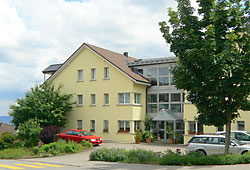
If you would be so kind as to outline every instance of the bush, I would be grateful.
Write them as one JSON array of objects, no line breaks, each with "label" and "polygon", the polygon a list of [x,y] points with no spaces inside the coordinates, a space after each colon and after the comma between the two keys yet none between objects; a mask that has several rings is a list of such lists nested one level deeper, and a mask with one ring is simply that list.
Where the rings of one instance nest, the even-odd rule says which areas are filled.
[{"label": "bush", "polygon": [[16,145],[14,145],[14,141],[16,140],[16,135],[13,134],[9,132],[5,132],[1,134],[0,137],[0,150],[6,149],[8,148],[12,148]]},{"label": "bush", "polygon": [[39,135],[42,129],[37,119],[29,119],[29,120],[19,126],[18,131],[17,137],[21,140],[24,141],[24,145],[27,147],[32,147],[37,145],[39,141]]},{"label": "bush", "polygon": [[135,150],[130,150],[126,152],[127,156],[126,157],[127,159],[123,161],[125,162],[130,163],[154,163],[158,162],[159,158],[156,152],[151,151],[142,149],[133,149]]},{"label": "bush", "polygon": [[56,136],[60,131],[60,127],[56,126],[51,126],[53,125],[45,127],[44,127],[42,131],[41,132],[39,137],[41,141],[45,144],[47,144],[51,143],[56,142],[57,138],[57,136]]},{"label": "bush", "polygon": [[33,150],[36,155],[43,156],[49,156],[56,155],[64,153],[73,153],[78,152],[83,150],[83,148],[81,144],[76,143],[72,141],[67,142],[63,140],[58,140],[57,142],[49,143],[51,144],[46,144],[40,147],[33,147]]},{"label": "bush", "polygon": [[101,148],[103,149],[96,150],[92,152],[91,153],[89,157],[91,161],[99,161],[116,162],[120,162],[125,160],[126,158],[127,160],[126,153],[127,151],[125,149],[111,148],[113,149]]},{"label": "bush", "polygon": [[93,144],[90,142],[86,140],[82,140],[82,146],[85,146],[91,148],[93,147]]},{"label": "bush", "polygon": [[0,159],[8,159],[21,158],[25,158],[33,156],[33,152],[32,152],[26,148],[8,148],[10,149],[1,150],[0,153]]}]

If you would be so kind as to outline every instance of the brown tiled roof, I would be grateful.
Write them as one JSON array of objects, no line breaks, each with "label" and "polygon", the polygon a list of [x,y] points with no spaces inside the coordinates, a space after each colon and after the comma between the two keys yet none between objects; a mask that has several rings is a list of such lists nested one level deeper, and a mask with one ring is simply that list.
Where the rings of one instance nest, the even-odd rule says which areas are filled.
[{"label": "brown tiled roof", "polygon": [[5,123],[2,123],[0,127],[0,134],[1,134],[5,132],[9,132],[15,134],[16,134],[15,127]]},{"label": "brown tiled roof", "polygon": [[107,60],[119,69],[130,77],[137,81],[148,83],[150,83],[149,81],[138,74],[134,73],[126,64],[127,62],[131,62],[136,60],[136,59],[131,57],[127,57],[119,53],[114,52],[109,50],[98,47],[90,44],[84,43],[87,46],[101,56]]},{"label": "brown tiled roof", "polygon": [[[59,67],[57,71],[67,63],[75,54],[85,46],[92,50],[99,55],[105,59],[112,64],[122,72],[134,80],[138,82],[140,82],[150,84],[150,81],[149,81],[143,77],[138,74],[134,73],[126,64],[128,62],[132,62],[136,60],[136,59],[131,57],[127,57],[119,53],[114,52],[109,50],[92,45],[87,43],[83,43],[65,62]],[[49,77],[50,78],[46,81],[51,81],[53,75]]]}]

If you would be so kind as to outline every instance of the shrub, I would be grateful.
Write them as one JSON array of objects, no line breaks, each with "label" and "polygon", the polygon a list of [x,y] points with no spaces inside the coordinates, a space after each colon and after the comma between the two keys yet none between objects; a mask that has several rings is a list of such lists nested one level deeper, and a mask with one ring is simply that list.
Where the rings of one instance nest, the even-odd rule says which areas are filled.
[{"label": "shrub", "polygon": [[16,145],[14,145],[14,141],[16,140],[16,135],[13,134],[9,132],[5,132],[1,134],[0,137],[0,150],[6,149],[8,148],[12,148]]},{"label": "shrub", "polygon": [[154,163],[158,162],[159,158],[156,152],[151,151],[142,149],[133,149],[135,150],[131,150],[127,151],[127,155],[126,157],[127,159],[123,161],[125,162],[130,163]]},{"label": "shrub", "polygon": [[116,162],[125,161],[123,160],[127,159],[126,152],[128,152],[124,149],[114,148],[111,149],[103,148],[102,149],[96,150],[92,152],[91,153],[89,157],[91,161],[103,161],[112,162]]},{"label": "shrub", "polygon": [[63,140],[58,140],[57,142],[49,143],[51,144],[46,144],[40,147],[33,147],[33,150],[36,155],[43,156],[48,156],[57,155],[63,153],[73,153],[78,152],[83,150],[83,148],[81,144],[76,143],[72,141],[67,142]]},{"label": "shrub", "polygon": [[51,126],[44,127],[39,136],[40,140],[45,144],[50,144],[48,143],[56,142],[57,138],[57,136],[56,136],[60,131],[60,127],[56,126],[49,125]]},{"label": "shrub", "polygon": [[93,146],[94,145],[90,142],[86,140],[82,140],[82,146],[84,146],[92,148]]},{"label": "shrub", "polygon": [[36,146],[38,144],[39,140],[39,135],[41,131],[42,128],[41,128],[39,123],[37,119],[29,119],[29,120],[19,126],[18,130],[18,138],[23,141],[25,146],[28,147]]},{"label": "shrub", "polygon": [[0,159],[6,159],[21,158],[25,158],[33,156],[33,152],[32,152],[26,148],[8,148],[10,149],[1,150],[0,153]]}]

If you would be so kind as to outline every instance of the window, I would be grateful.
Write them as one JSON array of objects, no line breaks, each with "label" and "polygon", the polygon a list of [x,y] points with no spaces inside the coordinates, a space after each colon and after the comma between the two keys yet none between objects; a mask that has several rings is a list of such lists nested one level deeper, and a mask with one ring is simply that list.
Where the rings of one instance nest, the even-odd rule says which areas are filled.
[{"label": "window", "polygon": [[130,121],[119,121],[119,132],[128,132],[126,133],[130,132]]},{"label": "window", "polygon": [[167,109],[168,111],[169,107],[169,104],[159,104],[159,111],[163,109]]},{"label": "window", "polygon": [[119,104],[129,104],[130,102],[130,93],[120,93],[119,96]]},{"label": "window", "polygon": [[157,75],[157,68],[151,68],[147,69],[147,77],[156,77]]},{"label": "window", "polygon": [[143,69],[138,69],[138,74],[139,72],[142,76],[143,74]]},{"label": "window", "polygon": [[77,129],[80,129],[81,131],[82,127],[82,120],[77,120]]},{"label": "window", "polygon": [[96,98],[95,94],[91,94],[91,105],[96,105]]},{"label": "window", "polygon": [[104,105],[109,105],[109,94],[104,94]]},{"label": "window", "polygon": [[83,81],[83,70],[78,70],[78,81]]},{"label": "window", "polygon": [[172,93],[171,96],[171,102],[181,102],[181,94],[179,93]]},{"label": "window", "polygon": [[109,79],[109,67],[105,67],[104,70],[104,79]]},{"label": "window", "polygon": [[157,101],[157,94],[148,94],[148,102],[151,103],[156,103]]},{"label": "window", "polygon": [[96,69],[94,68],[92,69],[91,70],[91,80],[96,80]]},{"label": "window", "polygon": [[90,131],[94,132],[95,130],[95,120],[91,120],[91,127]]},{"label": "window", "polygon": [[167,77],[159,77],[159,86],[168,86],[169,84],[169,78]]},{"label": "window", "polygon": [[104,120],[104,127],[103,132],[108,132],[109,130],[109,121],[108,120]]},{"label": "window", "polygon": [[136,104],[140,104],[140,96],[142,96],[138,93],[135,93],[134,96],[134,103]]},{"label": "window", "polygon": [[181,112],[181,104],[171,104],[170,107],[170,109],[174,112]]},{"label": "window", "polygon": [[78,106],[82,106],[83,104],[83,96],[81,95],[77,95],[77,104]]},{"label": "window", "polygon": [[161,93],[163,94],[159,94],[159,102],[169,102],[169,94],[167,93]]},{"label": "window", "polygon": [[194,121],[188,121],[189,127],[189,134],[202,133],[203,133],[203,125],[201,123]]},{"label": "window", "polygon": [[238,130],[245,130],[245,125],[244,121],[237,121],[237,126]]},{"label": "window", "polygon": [[159,67],[159,76],[168,75],[169,73],[169,68],[167,67]]},{"label": "window", "polygon": [[134,131],[137,131],[135,130],[140,129],[141,123],[141,121],[134,121]]},{"label": "window", "polygon": [[148,113],[157,113],[157,104],[148,104]]}]

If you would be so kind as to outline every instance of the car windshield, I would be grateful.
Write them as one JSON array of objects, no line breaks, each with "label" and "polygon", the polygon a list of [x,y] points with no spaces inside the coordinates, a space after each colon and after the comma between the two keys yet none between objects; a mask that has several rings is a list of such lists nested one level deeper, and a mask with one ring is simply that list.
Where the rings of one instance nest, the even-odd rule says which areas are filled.
[{"label": "car windshield", "polygon": [[242,145],[244,144],[240,143],[240,141],[234,138],[231,138],[231,142],[232,141],[238,145]]},{"label": "car windshield", "polygon": [[92,136],[92,134],[90,132],[86,131],[80,131],[83,136]]}]

